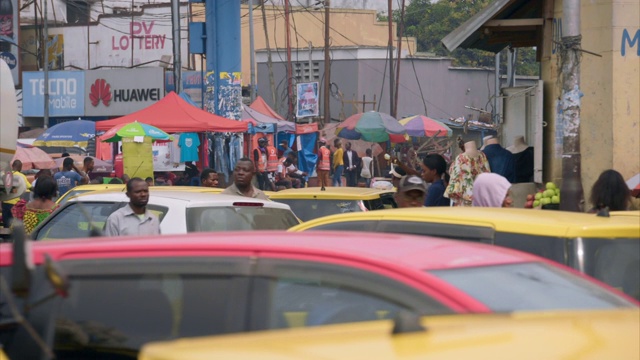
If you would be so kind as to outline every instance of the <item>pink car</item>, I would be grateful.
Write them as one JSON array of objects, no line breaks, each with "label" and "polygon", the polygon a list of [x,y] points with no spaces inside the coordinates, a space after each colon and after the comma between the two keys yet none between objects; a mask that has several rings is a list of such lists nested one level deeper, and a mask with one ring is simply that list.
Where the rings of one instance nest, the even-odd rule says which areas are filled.
[{"label": "pink car", "polygon": [[[53,290],[44,275],[44,255],[48,254],[69,276],[70,289],[68,298],[54,297],[38,305],[25,316],[51,345],[58,359],[130,354],[133,358],[145,342],[204,335],[393,318],[402,310],[418,315],[465,313],[511,312],[525,310],[604,309],[638,306],[623,294],[572,270],[535,256],[507,249],[459,241],[391,234],[320,232],[298,233],[274,232],[203,233],[140,238],[87,239],[32,243],[31,251],[36,265],[27,302],[32,304],[52,294]],[[8,355],[19,353],[24,358],[37,358],[42,350],[24,337],[15,336],[4,348]],[[12,260],[10,243],[0,246],[0,276],[9,283]],[[0,316],[7,313],[2,296],[0,292]]]}]

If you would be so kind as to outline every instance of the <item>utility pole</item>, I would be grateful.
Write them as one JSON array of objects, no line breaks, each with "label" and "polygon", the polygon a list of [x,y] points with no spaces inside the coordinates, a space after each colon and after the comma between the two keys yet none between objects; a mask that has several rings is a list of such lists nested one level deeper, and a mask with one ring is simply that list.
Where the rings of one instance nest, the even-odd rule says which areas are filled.
[{"label": "utility pole", "polygon": [[324,106],[324,124],[321,124],[323,127],[331,123],[330,102],[330,82],[331,84],[330,75],[331,68],[330,59],[330,0],[325,0],[324,5],[325,14],[324,43],[324,92],[323,96]]},{"label": "utility pole", "polygon": [[562,178],[560,210],[579,212],[583,211],[584,196],[581,177],[580,128],[581,97],[580,84],[580,52],[581,48],[580,9],[580,0],[563,0],[563,35],[561,41],[560,57],[561,61],[562,93],[561,99],[563,135]]},{"label": "utility pole", "polygon": [[263,23],[263,28],[264,32],[267,51],[267,62],[269,74],[270,85],[272,96],[273,106],[278,106],[278,99],[276,91],[273,70],[273,66],[270,46],[267,23],[265,5],[266,1],[263,1],[261,6]]},{"label": "utility pole", "polygon": [[172,16],[173,44],[173,75],[174,79],[175,91],[179,94],[182,90],[181,67],[181,42],[180,19],[180,5],[179,0],[171,0]]},{"label": "utility pole", "polygon": [[250,98],[252,103],[255,99],[255,89],[256,85],[255,76],[255,56],[254,33],[254,29],[253,6],[253,0],[249,0],[248,6],[249,16],[250,53]]},{"label": "utility pole", "polygon": [[394,91],[395,83],[394,78],[393,55],[393,35],[392,4],[392,0],[388,0],[388,27],[389,37],[388,41],[389,63],[389,75],[390,79],[389,86],[390,95],[389,107],[391,116],[396,117],[396,111],[394,105]]},{"label": "utility pole", "polygon": [[394,97],[394,109],[398,109],[398,100],[400,73],[400,64],[402,44],[402,40],[404,28],[405,3],[405,0],[402,0],[401,7],[401,12],[400,19],[398,27],[398,44],[396,64],[395,90]]},{"label": "utility pole", "polygon": [[284,7],[285,5],[285,16],[286,38],[286,59],[287,63],[286,67],[287,71],[287,85],[288,105],[287,120],[293,120],[293,104],[292,75],[291,52],[290,25],[290,0],[285,0]]},{"label": "utility pole", "polygon": [[44,16],[43,27],[44,35],[43,33],[44,41],[44,59],[43,63],[44,81],[44,128],[47,128],[49,123],[49,61],[48,57],[49,53],[48,48],[48,8],[47,4],[49,0],[44,0]]}]

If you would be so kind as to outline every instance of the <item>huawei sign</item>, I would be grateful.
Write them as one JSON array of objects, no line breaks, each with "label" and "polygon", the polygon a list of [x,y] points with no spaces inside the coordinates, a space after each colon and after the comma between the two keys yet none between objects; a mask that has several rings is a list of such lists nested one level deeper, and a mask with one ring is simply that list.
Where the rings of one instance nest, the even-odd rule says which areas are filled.
[{"label": "huawei sign", "polygon": [[112,98],[111,89],[110,85],[103,79],[98,79],[90,86],[90,91],[89,98],[93,106],[97,107],[101,101],[105,106],[109,106]]}]

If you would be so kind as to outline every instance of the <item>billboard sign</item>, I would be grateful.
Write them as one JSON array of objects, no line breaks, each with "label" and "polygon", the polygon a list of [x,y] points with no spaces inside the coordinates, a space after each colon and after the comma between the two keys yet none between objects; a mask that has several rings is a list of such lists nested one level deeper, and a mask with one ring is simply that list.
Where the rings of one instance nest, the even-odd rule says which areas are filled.
[{"label": "billboard sign", "polygon": [[318,116],[319,114],[318,87],[318,82],[313,82],[309,83],[299,83],[296,85],[297,91],[297,98],[296,117],[299,118]]},{"label": "billboard sign", "polygon": [[122,116],[146,108],[161,99],[164,95],[164,68],[153,68],[122,69],[112,70],[94,70],[85,72],[85,116]]},{"label": "billboard sign", "polygon": [[[185,93],[189,95],[198,108],[202,108],[203,83],[204,73],[200,71],[182,71],[182,88]],[[165,89],[166,93],[177,90],[175,88],[173,72],[171,71],[165,71]]]},{"label": "billboard sign", "polygon": [[19,57],[18,48],[15,44],[19,43],[18,37],[19,31],[19,8],[18,0],[0,0],[0,56],[8,65],[11,71],[14,83],[19,86]]},{"label": "billboard sign", "polygon": [[[84,103],[85,83],[84,71],[49,71],[49,115],[53,117],[74,116],[83,116],[85,109]],[[40,117],[44,116],[44,101],[45,85],[43,72],[23,72],[23,117]]]}]

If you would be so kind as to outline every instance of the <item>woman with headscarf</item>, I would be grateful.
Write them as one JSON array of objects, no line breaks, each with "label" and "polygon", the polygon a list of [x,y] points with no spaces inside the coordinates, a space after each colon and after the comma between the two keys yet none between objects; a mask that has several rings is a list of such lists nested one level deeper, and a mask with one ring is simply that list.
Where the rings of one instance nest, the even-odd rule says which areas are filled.
[{"label": "woman with headscarf", "polygon": [[477,175],[473,185],[472,206],[477,207],[512,207],[513,202],[511,192],[511,184],[507,179],[500,175],[493,173],[482,173]]}]

